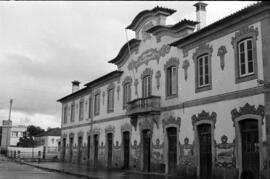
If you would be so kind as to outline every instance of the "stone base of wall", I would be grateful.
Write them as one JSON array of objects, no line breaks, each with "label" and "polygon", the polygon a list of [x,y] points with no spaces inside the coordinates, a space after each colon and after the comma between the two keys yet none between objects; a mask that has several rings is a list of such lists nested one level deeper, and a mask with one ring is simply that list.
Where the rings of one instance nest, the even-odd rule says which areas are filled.
[{"label": "stone base of wall", "polygon": [[176,175],[177,176],[179,176],[179,178],[196,178],[197,174],[196,171],[196,167],[192,166],[180,166],[177,168]]},{"label": "stone base of wall", "polygon": [[270,169],[269,169],[262,171],[261,174],[261,179],[270,179]]},{"label": "stone base of wall", "polygon": [[215,179],[238,179],[239,174],[239,170],[236,168],[213,168],[212,173],[212,178]]},{"label": "stone base of wall", "polygon": [[165,164],[159,163],[151,163],[151,170],[150,168],[151,172],[164,173],[165,173],[165,166],[166,168]]}]

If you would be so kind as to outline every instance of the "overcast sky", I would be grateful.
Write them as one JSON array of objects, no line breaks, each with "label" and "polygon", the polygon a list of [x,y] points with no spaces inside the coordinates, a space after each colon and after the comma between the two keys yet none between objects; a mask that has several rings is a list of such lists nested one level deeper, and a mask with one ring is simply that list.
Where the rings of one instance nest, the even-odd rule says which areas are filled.
[{"label": "overcast sky", "polygon": [[[43,128],[60,126],[61,105],[55,101],[71,92],[71,81],[76,80],[80,81],[82,85],[117,68],[113,65],[106,62],[115,57],[126,40],[124,28],[128,25],[139,12],[146,9],[151,9],[157,5],[177,10],[177,12],[167,19],[167,24],[173,24],[185,18],[193,20],[196,20],[194,2],[177,1],[169,2],[155,2],[151,1],[147,2],[126,2],[122,1],[118,2],[93,2],[89,1],[73,2],[70,1],[66,2],[28,2],[24,1],[16,2],[0,2],[0,117],[0,121],[8,119],[9,99],[13,98],[13,103],[12,118],[13,124],[22,124],[27,125],[32,124],[37,125]],[[233,1],[229,2],[204,2],[208,3],[207,10],[207,25],[249,5],[255,3],[246,1],[242,2]],[[129,32],[129,38],[132,38],[134,34]]]}]

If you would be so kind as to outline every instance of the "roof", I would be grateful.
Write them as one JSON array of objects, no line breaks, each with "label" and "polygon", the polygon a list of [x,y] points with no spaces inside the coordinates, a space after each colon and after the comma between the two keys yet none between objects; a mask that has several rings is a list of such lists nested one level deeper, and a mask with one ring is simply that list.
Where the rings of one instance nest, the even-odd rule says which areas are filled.
[{"label": "roof", "polygon": [[140,44],[141,40],[140,40],[133,38],[123,45],[118,54],[115,58],[109,61],[109,63],[111,63],[116,64],[116,65],[121,63],[125,58],[122,57],[126,57],[130,52],[128,51],[132,51],[137,48],[138,48],[139,44]]},{"label": "roof", "polygon": [[105,82],[111,79],[116,78],[121,76],[123,72],[118,70],[115,70],[100,77],[84,85],[85,87],[75,92],[68,95],[57,100],[59,102],[63,102],[65,100],[70,99],[68,98],[79,96],[83,94],[84,92],[91,91],[91,87],[93,87],[100,84]]},{"label": "roof", "polygon": [[50,129],[49,129],[46,131],[34,137],[50,136],[61,136],[61,129],[59,128],[52,128]]},{"label": "roof", "polygon": [[122,75],[123,71],[116,70],[114,71],[113,71],[102,76],[84,85],[85,86],[90,87],[95,86],[103,82],[105,82],[111,79],[119,77]]},{"label": "roof", "polygon": [[177,23],[173,25],[168,25],[166,26],[162,25],[158,25],[151,28],[146,31],[149,33],[154,33],[160,31],[167,30],[172,31],[170,30],[175,31],[177,31],[183,28],[183,27],[194,26],[197,24],[198,24],[198,22],[186,19],[184,19],[182,20]]},{"label": "roof", "polygon": [[250,12],[259,8],[266,7],[263,5],[270,5],[270,3],[266,2],[260,2],[246,7],[219,20],[197,31],[185,37],[170,44],[170,46],[178,46],[184,42],[185,42],[201,35],[204,35],[206,32],[216,28],[222,25],[230,22],[234,19],[239,19],[239,17],[245,17],[246,14],[250,13]]},{"label": "roof", "polygon": [[136,30],[140,23],[141,22],[145,19],[149,17],[160,15],[168,16],[171,15],[177,11],[172,9],[166,8],[165,8],[157,6],[158,7],[156,7],[151,10],[145,10],[140,12],[133,20],[131,24],[126,27],[127,29]]}]

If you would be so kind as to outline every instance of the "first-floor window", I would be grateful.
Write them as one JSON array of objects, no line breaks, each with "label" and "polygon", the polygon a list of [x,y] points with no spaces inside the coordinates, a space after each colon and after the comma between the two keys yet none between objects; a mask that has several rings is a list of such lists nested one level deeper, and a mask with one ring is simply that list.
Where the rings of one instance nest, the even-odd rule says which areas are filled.
[{"label": "first-floor window", "polygon": [[131,99],[131,84],[132,83],[128,82],[124,84],[123,89],[124,87],[123,92],[123,106],[125,107],[127,104]]},{"label": "first-floor window", "polygon": [[209,62],[208,55],[203,55],[199,57],[198,58],[198,87],[201,87],[209,85]]},{"label": "first-floor window", "polygon": [[95,96],[94,109],[94,113],[95,115],[99,115],[100,107],[100,94],[96,94]]},{"label": "first-floor window", "polygon": [[251,39],[247,39],[238,43],[239,65],[239,73],[240,77],[241,77],[253,74],[254,72],[254,66],[252,44],[252,40]]},{"label": "first-floor window", "polygon": [[176,66],[172,66],[168,68],[167,69],[167,96],[169,96],[176,95],[177,93],[177,70]]},{"label": "first-floor window", "polygon": [[81,100],[79,106],[80,107],[79,112],[79,120],[83,120],[84,114],[83,116],[84,112],[84,102],[85,101]]},{"label": "first-floor window", "polygon": [[75,114],[75,103],[72,103],[71,108],[71,122],[74,122]]},{"label": "first-floor window", "polygon": [[67,122],[67,106],[64,106],[63,115],[64,121],[63,121],[65,125]]},{"label": "first-floor window", "polygon": [[114,93],[113,95],[114,89],[112,89],[114,88],[108,90],[108,112],[109,112],[113,111],[114,107]]},{"label": "first-floor window", "polygon": [[88,108],[89,106],[88,113],[89,120],[92,116],[92,98],[90,96],[89,101],[89,105]]},{"label": "first-floor window", "polygon": [[144,75],[142,82],[142,96],[143,98],[151,96],[151,76],[149,75],[145,76]]}]

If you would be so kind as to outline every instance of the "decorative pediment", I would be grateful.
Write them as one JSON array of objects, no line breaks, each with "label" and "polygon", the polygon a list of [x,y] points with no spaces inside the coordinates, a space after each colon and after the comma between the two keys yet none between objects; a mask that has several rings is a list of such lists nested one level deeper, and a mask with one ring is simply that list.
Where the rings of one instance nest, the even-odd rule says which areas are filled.
[{"label": "decorative pediment", "polygon": [[179,117],[175,117],[171,115],[167,117],[168,118],[163,119],[163,129],[165,129],[167,125],[169,125],[173,124],[180,128],[181,122],[181,118]]},{"label": "decorative pediment", "polygon": [[197,122],[204,120],[213,121],[214,125],[216,123],[216,119],[217,115],[215,112],[212,112],[210,116],[210,113],[203,110],[203,111],[196,116],[197,115],[193,115],[192,118],[192,123],[193,127]]},{"label": "decorative pediment", "polygon": [[177,70],[179,66],[179,58],[173,57],[172,57],[165,63],[164,68],[165,74],[167,69],[167,68],[171,66],[176,66]]},{"label": "decorative pediment", "polygon": [[115,126],[110,125],[105,128],[105,133],[114,133],[115,131]]},{"label": "decorative pediment", "polygon": [[101,129],[99,128],[95,128],[92,130],[92,134],[95,135],[100,135],[101,131]]},{"label": "decorative pediment", "polygon": [[132,126],[128,123],[124,123],[121,127],[121,133],[126,132],[124,131],[129,131],[131,134],[132,129]]},{"label": "decorative pediment", "polygon": [[65,132],[63,135],[62,133],[62,138],[67,138],[67,134]]},{"label": "decorative pediment", "polygon": [[110,89],[114,89],[115,88],[115,84],[112,82],[108,85],[107,89],[109,90]]},{"label": "decorative pediment", "polygon": [[240,29],[240,30],[235,33],[235,37],[232,37],[231,43],[233,46],[233,48],[236,48],[237,42],[243,39],[251,37],[252,38],[256,40],[257,40],[257,38],[259,31],[258,33],[258,28],[256,27],[255,29],[252,25],[251,27],[247,26]]},{"label": "decorative pediment", "polygon": [[78,137],[83,137],[84,133],[83,131],[80,131],[77,133]]},{"label": "decorative pediment", "polygon": [[153,128],[153,120],[149,119],[151,118],[146,117],[142,119],[139,121],[140,132],[141,131],[147,129],[151,130],[152,132]]},{"label": "decorative pediment", "polygon": [[160,58],[165,56],[165,55],[169,53],[171,47],[167,45],[163,45],[159,50],[155,48],[153,48],[149,49],[141,53],[141,54],[135,62],[135,60],[131,60],[131,61],[128,65],[128,69],[131,70],[136,69],[136,73],[138,68],[139,67],[144,64],[148,65],[149,62],[153,60],[156,60],[158,64],[160,59]]},{"label": "decorative pediment", "polygon": [[150,75],[152,78],[153,74],[153,70],[150,68],[146,68],[141,75],[141,79],[142,79],[146,76]]},{"label": "decorative pediment", "polygon": [[131,76],[126,76],[123,81],[122,84],[123,85],[127,83],[132,83],[132,81],[133,81]]},{"label": "decorative pediment", "polygon": [[95,89],[94,94],[95,95],[102,93],[101,92],[101,90],[99,89]]},{"label": "decorative pediment", "polygon": [[236,109],[236,108],[231,111],[232,119],[234,123],[235,119],[243,115],[250,114],[258,115],[262,117],[264,117],[265,113],[264,107],[263,105],[259,105],[256,109],[255,106],[256,105],[251,105],[248,103],[246,103],[242,108],[241,106],[239,110]]},{"label": "decorative pediment", "polygon": [[69,134],[69,138],[74,138],[75,134],[72,132],[70,133]]},{"label": "decorative pediment", "polygon": [[209,56],[209,58],[211,58],[213,50],[213,47],[211,45],[207,44],[202,44],[197,48],[196,48],[195,52],[193,54],[193,61],[195,62],[200,55],[204,54],[208,54]]}]

